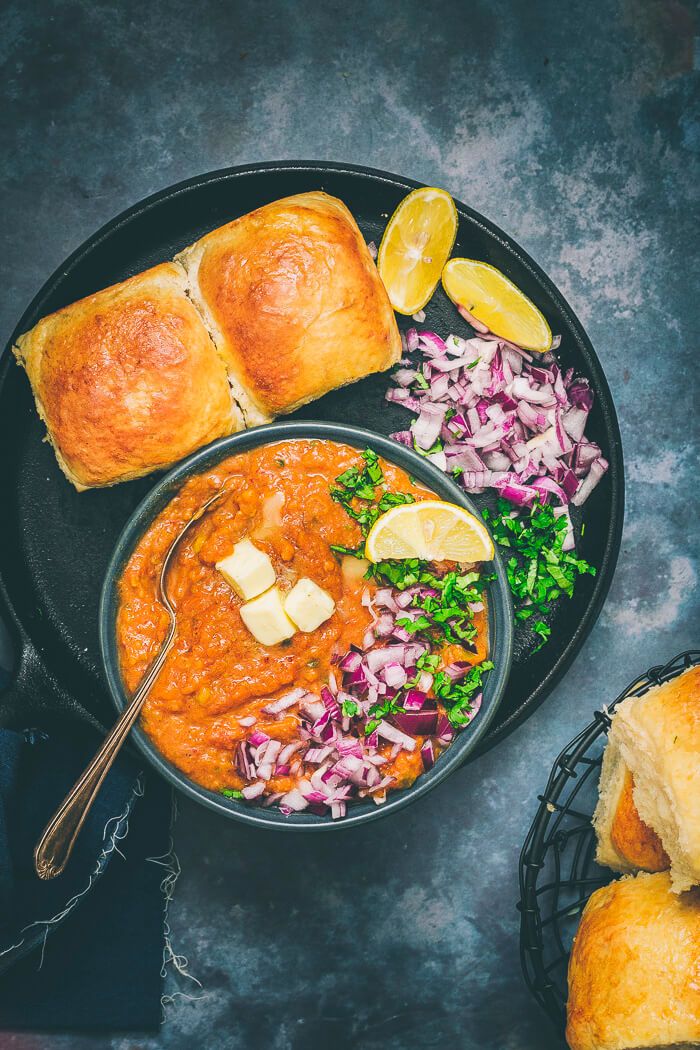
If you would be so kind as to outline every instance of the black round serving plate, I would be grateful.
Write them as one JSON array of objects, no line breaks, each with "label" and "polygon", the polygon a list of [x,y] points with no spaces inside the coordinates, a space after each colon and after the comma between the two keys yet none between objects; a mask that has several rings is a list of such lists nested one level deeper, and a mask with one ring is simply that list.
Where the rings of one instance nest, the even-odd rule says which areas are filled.
[{"label": "black round serving plate", "polygon": [[[77,493],[61,474],[35,409],[26,377],[14,364],[8,346],[0,368],[0,592],[16,636],[21,661],[11,689],[0,698],[0,717],[4,724],[27,724],[40,709],[45,723],[51,712],[87,716],[97,725],[109,724],[113,716],[101,668],[97,626],[100,588],[113,547],[128,517],[156,480],[152,477],[106,489]],[[47,282],[21,318],[10,342],[49,312],[166,259],[208,231],[271,200],[319,188],[342,199],[353,212],[366,239],[378,241],[389,216],[405,194],[420,184],[402,177],[348,165],[307,162],[284,162],[229,169],[203,175],[155,194],[112,220],[74,252]],[[474,211],[458,202],[459,228],[454,253],[487,261],[502,270],[542,309],[553,331],[563,336],[558,358],[589,378],[596,397],[586,433],[601,446],[611,466],[576,520],[586,520],[585,535],[577,541],[580,554],[599,569],[595,577],[582,577],[572,600],[561,602],[552,617],[550,642],[535,654],[537,642],[524,627],[518,627],[511,681],[482,749],[502,738],[532,712],[566,671],[593,625],[608,591],[617,559],[623,522],[624,486],[620,434],[610,392],[599,361],[577,318],[551,281],[511,239]],[[292,418],[337,421],[387,434],[408,425],[408,413],[383,399],[390,380],[385,373],[332,393],[300,410]],[[439,288],[428,307],[425,327],[467,335],[471,331]],[[400,319],[404,330],[414,322]]]},{"label": "black round serving plate", "polygon": [[664,665],[656,665],[637,677],[614,701],[595,713],[594,720],[568,744],[556,759],[543,793],[538,796],[538,808],[520,855],[520,952],[522,969],[528,988],[563,1037],[566,1022],[567,976],[569,952],[584,908],[592,892],[619,876],[595,863],[596,839],[591,820],[598,798],[598,783],[603,752],[615,707],[627,697],[643,695],[651,688],[674,679],[690,667],[700,663],[700,649],[680,653]]}]

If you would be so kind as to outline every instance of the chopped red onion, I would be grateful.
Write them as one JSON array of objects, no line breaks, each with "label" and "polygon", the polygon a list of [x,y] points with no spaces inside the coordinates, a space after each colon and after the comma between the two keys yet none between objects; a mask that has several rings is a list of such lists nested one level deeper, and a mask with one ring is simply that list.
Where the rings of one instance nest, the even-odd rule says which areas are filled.
[{"label": "chopped red onion", "polygon": [[[448,473],[460,467],[462,484],[468,491],[477,492],[491,487],[518,506],[530,506],[537,498],[546,502],[551,498],[580,505],[598,481],[607,466],[599,448],[583,436],[594,398],[586,379],[574,377],[572,368],[563,374],[551,353],[534,356],[485,330],[481,338],[463,339],[452,335],[445,342],[433,332],[415,333],[410,342],[423,354],[422,372],[430,385],[424,390],[414,369],[404,368],[398,378],[398,385],[387,392],[387,398],[403,404],[418,417],[409,430],[396,433],[395,439],[429,453],[430,460]],[[593,463],[599,463],[590,485],[583,486]],[[440,437],[443,448],[430,452]],[[558,488],[540,483],[549,478]],[[460,310],[472,324],[477,320]],[[448,408],[453,414],[449,420],[444,419]],[[481,459],[475,450],[483,450]]]},{"label": "chopped red onion", "polygon": [[434,748],[431,740],[426,740],[421,748],[420,753],[424,769],[427,772],[433,767],[435,760]]},{"label": "chopped red onion", "polygon": [[585,501],[601,479],[608,467],[607,461],[601,457],[591,464],[587,477],[583,480],[570,502],[576,506],[581,506]]},{"label": "chopped red onion", "polygon": [[404,750],[413,751],[415,748],[415,740],[395,727],[391,725],[382,719],[377,726],[376,730],[377,734],[390,742],[400,745]]},{"label": "chopped red onion", "polygon": [[310,748],[305,752],[304,761],[314,764],[321,764],[328,756],[332,754],[334,750],[332,746],[327,746],[320,748]]},{"label": "chopped red onion", "polygon": [[405,711],[418,711],[422,709],[426,703],[427,697],[425,692],[415,689],[411,689],[406,694],[403,704]]},{"label": "chopped red onion", "polygon": [[566,517],[567,527],[562,546],[562,551],[569,551],[575,549],[575,544],[573,527],[568,509],[565,505],[560,507],[555,508],[553,512],[556,517]]},{"label": "chopped red onion", "polygon": [[295,787],[285,794],[279,801],[280,810],[285,807],[290,811],[300,811],[307,808],[308,804],[307,800],[299,789]]},{"label": "chopped red onion", "polygon": [[398,689],[404,686],[407,680],[407,674],[405,669],[398,663],[389,663],[385,665],[383,672],[385,683],[391,688]]},{"label": "chopped red onion", "polygon": [[454,682],[460,680],[467,675],[472,665],[465,661],[456,661],[443,668],[444,673]]},{"label": "chopped red onion", "polygon": [[285,746],[280,753],[279,760],[282,763],[286,763],[296,751],[300,750],[304,745],[304,741],[298,740],[300,741],[295,741]]},{"label": "chopped red onion", "polygon": [[403,713],[398,713],[392,716],[394,724],[402,731],[412,736],[429,736],[435,733],[438,721],[438,710],[407,711]]},{"label": "chopped red onion", "polygon": [[283,747],[282,742],[277,740],[270,740],[265,749],[264,754],[264,759],[266,763],[274,763],[278,758]]},{"label": "chopped red onion", "polygon": [[419,338],[417,330],[414,327],[406,331],[406,344],[409,352],[414,352],[419,346]]},{"label": "chopped red onion", "polygon": [[417,687],[418,690],[426,693],[431,689],[434,681],[433,675],[429,672],[425,671],[421,671],[418,678]]},{"label": "chopped red onion", "polygon": [[255,730],[250,736],[248,741],[251,746],[257,748],[266,743],[270,740],[270,737],[265,733],[260,730]]},{"label": "chopped red onion", "polygon": [[341,778],[346,779],[352,776],[354,772],[360,768],[363,764],[363,760],[352,755],[346,755],[338,761],[332,769],[332,773]]},{"label": "chopped red onion", "polygon": [[361,759],[363,756],[362,746],[359,740],[353,737],[347,737],[338,741],[336,746],[339,754],[342,758],[349,755]]},{"label": "chopped red onion", "polygon": [[449,720],[446,715],[442,715],[438,720],[435,734],[440,742],[445,744],[450,742],[454,736],[454,730]]},{"label": "chopped red onion", "polygon": [[334,720],[339,720],[341,717],[341,709],[336,698],[328,687],[324,686],[321,690],[321,699],[330,718]]},{"label": "chopped red onion", "polygon": [[275,714],[279,713],[298,702],[302,697],[306,695],[306,690],[301,688],[297,688],[279,698],[262,708],[266,713]]}]

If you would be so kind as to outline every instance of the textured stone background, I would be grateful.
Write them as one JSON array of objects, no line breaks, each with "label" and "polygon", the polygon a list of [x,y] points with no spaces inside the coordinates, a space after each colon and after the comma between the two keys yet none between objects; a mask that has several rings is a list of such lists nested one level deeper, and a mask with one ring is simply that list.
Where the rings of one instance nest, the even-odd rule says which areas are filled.
[{"label": "textured stone background", "polygon": [[697,232],[692,219],[700,185],[696,16],[689,0],[613,0],[609,3],[506,0],[408,2],[126,2],[24,0],[4,4],[0,50],[5,101],[0,112],[0,166],[3,184],[0,330],[8,335],[26,303],[60,260],[113,214],[158,188],[205,170],[238,163],[281,158],[330,158],[385,168],[445,187],[509,231],[558,283],[583,321],[604,364],[618,409],[627,459],[627,517],[617,576],[600,620],[566,680],[518,733],[418,804],[387,821],[329,838],[288,838],[227,825],[183,801],[175,838],[183,870],[171,912],[173,939],[202,983],[202,991],[169,977],[169,988],[203,996],[195,1002],[177,996],[158,1038],[0,1035],[1,1047],[52,1050],[163,1048],[398,1050],[415,1046],[483,1050],[544,1050],[557,1045],[521,982],[517,951],[516,858],[552,757],[600,705],[640,670],[697,642],[697,463],[692,452],[698,347]]}]

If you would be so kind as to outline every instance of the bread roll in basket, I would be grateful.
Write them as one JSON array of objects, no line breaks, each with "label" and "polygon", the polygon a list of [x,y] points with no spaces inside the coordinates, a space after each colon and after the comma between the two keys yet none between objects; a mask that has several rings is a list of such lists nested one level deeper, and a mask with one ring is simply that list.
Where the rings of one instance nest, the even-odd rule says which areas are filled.
[{"label": "bread roll in basket", "polygon": [[669,873],[630,875],[595,891],[586,904],[571,952],[568,974],[569,997],[566,1036],[571,1050],[678,1050],[700,1046],[700,889],[681,894],[673,893]]},{"label": "bread roll in basket", "polygon": [[602,765],[599,802],[594,815],[594,825],[598,840],[597,861],[621,872],[670,870],[674,890],[678,893],[700,884],[700,664],[637,697],[631,697],[618,704],[614,713]]}]

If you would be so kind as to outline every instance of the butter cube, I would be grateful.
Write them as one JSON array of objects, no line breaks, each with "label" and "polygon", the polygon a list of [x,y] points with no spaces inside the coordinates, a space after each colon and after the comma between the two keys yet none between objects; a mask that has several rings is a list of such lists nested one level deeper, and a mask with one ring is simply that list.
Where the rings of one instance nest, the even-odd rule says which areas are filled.
[{"label": "butter cube", "polygon": [[285,598],[284,608],[287,615],[300,630],[307,633],[316,629],[332,615],[335,609],[335,603],[332,597],[309,578],[301,578]]},{"label": "butter cube", "polygon": [[290,638],[295,634],[296,627],[286,614],[279,589],[275,586],[271,588],[252,600],[241,606],[240,615],[247,628],[261,644],[271,646]]},{"label": "butter cube", "polygon": [[274,569],[268,556],[247,539],[243,539],[234,546],[233,553],[217,563],[216,568],[241,598],[247,600],[254,598],[273,585],[276,578]]}]

